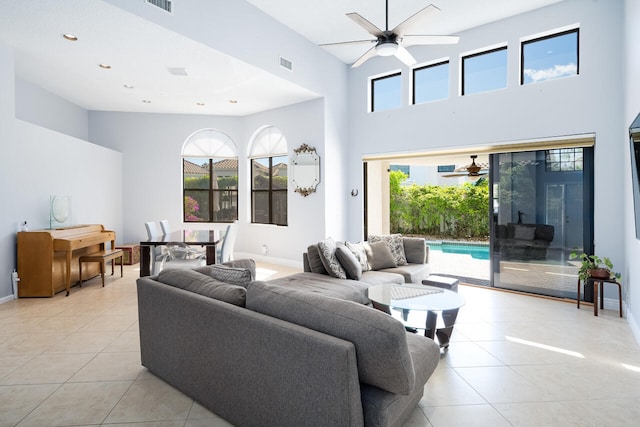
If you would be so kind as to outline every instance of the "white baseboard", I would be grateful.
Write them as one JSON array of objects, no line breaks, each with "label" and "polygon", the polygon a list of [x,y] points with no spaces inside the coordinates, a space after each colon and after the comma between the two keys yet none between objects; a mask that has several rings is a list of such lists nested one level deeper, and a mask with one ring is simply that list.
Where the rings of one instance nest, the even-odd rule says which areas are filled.
[{"label": "white baseboard", "polygon": [[13,301],[14,299],[14,298],[13,294],[12,294],[5,297],[0,298],[0,304],[7,303],[5,302]]},{"label": "white baseboard", "polygon": [[626,304],[623,304],[623,308],[625,309],[623,312],[635,338],[638,343],[639,345],[640,343],[640,328],[638,324],[631,311],[626,309]]}]

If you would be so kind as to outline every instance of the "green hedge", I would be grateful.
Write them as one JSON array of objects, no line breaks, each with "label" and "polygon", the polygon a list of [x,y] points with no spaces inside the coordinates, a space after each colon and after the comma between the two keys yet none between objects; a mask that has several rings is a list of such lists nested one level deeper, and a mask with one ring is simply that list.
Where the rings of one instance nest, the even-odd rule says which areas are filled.
[{"label": "green hedge", "polygon": [[404,234],[438,236],[450,238],[470,238],[485,239],[489,234],[489,191],[487,179],[482,178],[473,183],[468,183],[458,186],[415,185],[401,186],[402,182],[407,179],[407,175],[400,171],[391,171],[390,176],[390,224],[391,232]]}]

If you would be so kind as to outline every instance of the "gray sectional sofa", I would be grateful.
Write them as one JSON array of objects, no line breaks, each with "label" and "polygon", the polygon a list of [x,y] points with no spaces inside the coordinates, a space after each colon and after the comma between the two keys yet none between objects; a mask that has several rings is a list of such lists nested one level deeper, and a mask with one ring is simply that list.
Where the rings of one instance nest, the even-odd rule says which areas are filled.
[{"label": "gray sectional sofa", "polygon": [[225,266],[209,266],[194,270],[167,270],[154,277],[142,277],[137,280],[141,356],[142,364],[153,373],[236,426],[399,426],[407,419],[422,396],[425,384],[438,364],[440,353],[438,345],[428,338],[406,332],[402,324],[390,316],[367,305],[366,283],[345,279],[338,285],[320,281],[315,273],[304,273],[296,279],[262,282],[253,280],[252,262],[244,260]]}]

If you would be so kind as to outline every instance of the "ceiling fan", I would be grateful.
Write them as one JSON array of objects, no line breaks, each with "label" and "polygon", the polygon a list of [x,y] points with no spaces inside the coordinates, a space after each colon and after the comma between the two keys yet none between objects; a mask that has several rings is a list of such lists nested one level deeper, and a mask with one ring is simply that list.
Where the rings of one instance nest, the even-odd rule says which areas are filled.
[{"label": "ceiling fan", "polygon": [[454,44],[459,41],[459,36],[423,35],[413,35],[409,33],[426,15],[441,11],[437,7],[431,4],[411,16],[390,31],[388,27],[389,16],[388,11],[388,0],[386,0],[385,31],[381,30],[376,26],[356,12],[346,13],[347,16],[376,38],[372,39],[323,44],[319,46],[331,46],[353,44],[370,44],[375,42],[375,46],[368,50],[351,65],[356,68],[374,56],[395,56],[408,66],[414,65],[416,61],[406,48],[406,46],[417,45]]},{"label": "ceiling fan", "polygon": [[471,155],[472,163],[466,166],[454,169],[454,172],[463,172],[461,173],[456,173],[452,174],[442,175],[444,177],[463,177],[465,176],[473,178],[477,178],[488,173],[489,172],[482,172],[483,168],[475,163],[475,159],[479,156],[475,155]]}]

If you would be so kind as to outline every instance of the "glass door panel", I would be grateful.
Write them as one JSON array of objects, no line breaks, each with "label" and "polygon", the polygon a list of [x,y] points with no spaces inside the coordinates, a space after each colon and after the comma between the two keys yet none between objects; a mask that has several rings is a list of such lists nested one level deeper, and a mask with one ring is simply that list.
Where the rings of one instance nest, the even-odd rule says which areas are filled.
[{"label": "glass door panel", "polygon": [[591,172],[585,173],[585,155],[590,159],[592,148],[569,148],[564,149],[495,154],[491,156],[491,168],[493,211],[492,235],[494,239],[492,246],[492,286],[567,298],[576,298],[577,268],[569,258],[571,252],[590,247],[584,239],[592,234],[591,208],[583,203],[592,199],[584,194],[591,191]]}]

